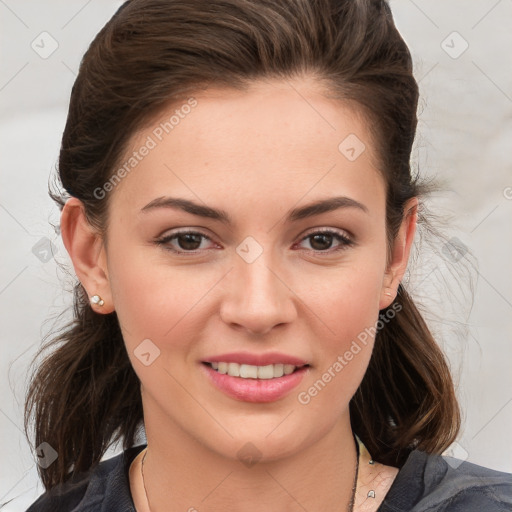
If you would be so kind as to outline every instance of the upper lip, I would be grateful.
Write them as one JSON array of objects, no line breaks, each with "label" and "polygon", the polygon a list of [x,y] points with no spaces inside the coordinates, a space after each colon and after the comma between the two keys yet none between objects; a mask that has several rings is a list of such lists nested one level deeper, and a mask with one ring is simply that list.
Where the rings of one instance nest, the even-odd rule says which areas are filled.
[{"label": "upper lip", "polygon": [[238,353],[229,353],[208,357],[202,362],[223,362],[245,364],[256,366],[264,366],[272,364],[290,364],[296,366],[303,366],[308,364],[307,362],[297,357],[276,352],[261,354],[252,354],[244,352],[240,352]]}]

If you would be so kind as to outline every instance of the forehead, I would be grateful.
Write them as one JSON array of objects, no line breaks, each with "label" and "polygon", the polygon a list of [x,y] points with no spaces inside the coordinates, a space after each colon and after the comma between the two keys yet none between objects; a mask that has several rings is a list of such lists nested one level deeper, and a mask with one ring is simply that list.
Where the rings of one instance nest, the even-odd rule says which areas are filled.
[{"label": "forehead", "polygon": [[372,202],[383,202],[384,183],[376,165],[377,160],[372,142],[363,117],[357,110],[338,100],[329,99],[316,83],[304,81],[269,81],[255,83],[247,90],[212,88],[166,107],[148,124],[133,137],[123,163],[129,170],[114,190],[112,201],[117,204],[121,198],[124,206],[140,208],[157,197],[179,194],[197,200],[225,201],[228,196],[233,204],[250,202],[255,207],[279,206],[283,201],[296,203],[306,196],[310,198],[331,195],[334,187],[341,193]]}]

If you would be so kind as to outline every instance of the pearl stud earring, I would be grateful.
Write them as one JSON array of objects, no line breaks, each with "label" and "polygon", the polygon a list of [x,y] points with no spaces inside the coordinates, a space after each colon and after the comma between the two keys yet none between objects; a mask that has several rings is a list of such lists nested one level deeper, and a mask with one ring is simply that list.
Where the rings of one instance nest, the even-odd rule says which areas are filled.
[{"label": "pearl stud earring", "polygon": [[103,306],[104,304],[104,300],[98,295],[93,295],[90,299],[90,301],[92,305]]}]

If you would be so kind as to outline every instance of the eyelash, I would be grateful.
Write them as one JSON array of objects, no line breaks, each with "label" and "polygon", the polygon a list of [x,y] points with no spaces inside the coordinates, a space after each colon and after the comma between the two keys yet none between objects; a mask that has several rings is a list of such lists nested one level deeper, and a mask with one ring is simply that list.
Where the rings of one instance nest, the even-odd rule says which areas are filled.
[{"label": "eyelash", "polygon": [[[326,251],[314,250],[315,249],[308,250],[320,255],[325,254],[331,254],[338,251],[347,249],[355,244],[355,242],[340,232],[329,228],[325,228],[317,231],[311,232],[304,236],[300,241],[301,242],[316,235],[332,235],[340,244],[337,248],[324,250]],[[211,238],[201,232],[188,230],[182,230],[159,238],[155,240],[155,243],[167,250],[179,255],[190,255],[199,254],[201,250],[188,251],[175,249],[168,245],[171,240],[175,239],[181,235],[198,235],[204,238],[204,239],[212,241]]]}]

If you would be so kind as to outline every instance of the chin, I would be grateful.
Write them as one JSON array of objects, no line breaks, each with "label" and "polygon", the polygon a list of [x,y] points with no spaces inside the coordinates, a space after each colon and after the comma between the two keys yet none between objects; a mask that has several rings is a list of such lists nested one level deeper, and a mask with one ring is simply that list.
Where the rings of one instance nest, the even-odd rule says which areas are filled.
[{"label": "chin", "polygon": [[238,432],[228,429],[234,438],[223,437],[221,441],[212,445],[210,437],[209,442],[211,449],[222,455],[236,460],[249,467],[257,463],[274,462],[288,458],[302,451],[316,442],[321,435],[321,430],[315,427],[311,432],[304,431],[304,426],[288,424],[285,428],[285,423],[290,420],[283,420],[287,414],[281,416],[279,420],[265,423],[261,422],[249,429],[241,427]]}]

